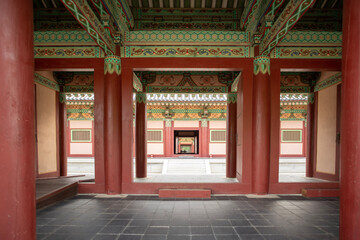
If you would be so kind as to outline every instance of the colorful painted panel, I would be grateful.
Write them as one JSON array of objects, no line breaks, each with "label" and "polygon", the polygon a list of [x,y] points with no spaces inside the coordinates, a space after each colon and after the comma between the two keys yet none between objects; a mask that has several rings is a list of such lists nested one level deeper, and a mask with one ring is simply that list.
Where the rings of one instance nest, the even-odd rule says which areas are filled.
[{"label": "colorful painted panel", "polygon": [[273,26],[268,33],[264,38],[260,45],[259,50],[260,48],[260,54],[264,55],[268,55],[271,53],[272,49],[276,47],[277,45],[282,39],[291,29],[306,11],[311,7],[315,0],[290,0],[286,6],[283,11],[277,19]]},{"label": "colorful painted panel", "polygon": [[322,81],[317,83],[314,88],[314,92],[319,91],[325,88],[332,86],[332,85],[340,83],[342,80],[342,73],[340,72],[338,73],[333,75],[326,79]]},{"label": "colorful painted panel", "polygon": [[183,87],[175,86],[174,87],[170,86],[150,86],[146,88],[146,91],[150,93],[226,93],[227,91],[227,87],[219,87],[221,86],[213,87],[209,86],[199,87],[195,87],[187,86]]},{"label": "colorful painted panel", "polygon": [[88,104],[80,104],[76,102],[75,103],[71,102],[66,102],[67,108],[67,116],[68,120],[93,120],[94,118],[94,106],[93,102],[89,102]]},{"label": "colorful painted panel", "polygon": [[235,31],[131,31],[126,33],[125,38],[125,44],[128,45],[170,45],[233,45],[249,45],[250,41],[249,34],[245,32]]},{"label": "colorful painted panel", "polygon": [[220,47],[188,46],[168,46],[164,47],[142,46],[130,46],[122,48],[122,56],[127,57],[181,57],[228,57],[245,58],[249,57],[250,47],[245,46],[239,47]]},{"label": "colorful painted panel", "polygon": [[57,83],[37,73],[34,73],[34,82],[42,85],[49,88],[54,90],[56,91],[60,91],[59,86]]},{"label": "colorful painted panel", "polygon": [[293,120],[302,121],[306,120],[307,109],[307,105],[289,105],[287,106],[281,106],[280,109],[280,120]]},{"label": "colorful painted panel", "polygon": [[227,103],[200,104],[195,104],[187,103],[183,104],[179,103],[174,103],[166,105],[155,103],[147,103],[147,120],[163,120],[170,116],[172,120],[202,120],[206,119],[211,120],[226,120],[226,113]]},{"label": "colorful painted panel", "polygon": [[277,47],[273,53],[272,56],[274,58],[308,58],[329,59],[341,59],[342,57],[342,48],[340,47],[325,47],[321,48],[311,47]]},{"label": "colorful painted panel", "polygon": [[111,37],[105,29],[91,8],[88,4],[86,0],[61,0],[64,4],[67,9],[74,15],[77,20],[85,29],[89,34],[104,51],[105,53],[110,55],[115,53],[115,45]]},{"label": "colorful painted panel", "polygon": [[138,77],[137,77],[135,73],[133,73],[133,88],[136,90],[134,91],[141,92],[143,91],[143,87],[141,82]]},{"label": "colorful painted panel", "polygon": [[290,31],[282,40],[278,45],[279,46],[294,46],[298,45],[303,46],[317,46],[321,45],[332,46],[341,46],[342,42],[342,32],[331,32],[311,31]]},{"label": "colorful painted panel", "polygon": [[137,20],[134,29],[139,30],[187,30],[191,29],[196,30],[214,30],[218,31],[235,30],[240,30],[238,18],[242,10],[236,9],[213,9],[209,8],[207,9],[201,8],[203,9],[173,8],[143,8],[144,6],[141,8],[133,9],[134,16]]},{"label": "colorful painted panel", "polygon": [[34,57],[37,58],[100,58],[104,56],[104,54],[100,47],[35,47],[34,50]]},{"label": "colorful painted panel", "polygon": [[75,30],[71,31],[35,31],[34,34],[34,45],[37,46],[37,45],[41,46],[50,45],[52,46],[67,45],[71,44],[73,46],[78,44],[87,45],[96,45],[96,44],[86,31],[82,30]]}]

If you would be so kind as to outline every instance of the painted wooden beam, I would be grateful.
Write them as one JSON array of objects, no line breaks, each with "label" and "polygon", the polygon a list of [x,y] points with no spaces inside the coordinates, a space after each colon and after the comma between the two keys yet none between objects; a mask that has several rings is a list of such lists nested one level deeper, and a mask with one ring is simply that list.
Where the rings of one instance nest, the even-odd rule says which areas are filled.
[{"label": "painted wooden beam", "polygon": [[134,19],[132,13],[128,4],[128,1],[124,0],[118,0],[118,4],[117,4],[122,10],[122,12],[125,16],[127,20],[127,23],[129,28],[133,28],[134,26]]},{"label": "painted wooden beam", "polygon": [[103,5],[107,13],[113,17],[114,22],[117,26],[122,34],[125,32],[129,31],[128,25],[127,24],[127,20],[125,16],[124,18],[124,14],[121,7],[120,6],[117,2],[110,0],[101,0],[101,2]]},{"label": "painted wooden beam", "polygon": [[275,16],[277,12],[281,6],[285,1],[286,0],[274,0],[271,5],[271,7],[270,7],[268,12],[267,15],[270,15]]},{"label": "painted wooden beam", "polygon": [[91,8],[85,0],[61,0],[65,6],[71,13],[85,30],[87,31],[91,38],[93,38],[96,43],[102,48],[107,55],[115,54],[116,49],[113,40],[101,23]]},{"label": "painted wooden beam", "polygon": [[137,74],[133,73],[133,87],[136,91],[137,92],[142,92],[143,90],[143,86],[140,80],[136,75]]},{"label": "painted wooden beam", "polygon": [[269,55],[273,48],[275,48],[278,44],[286,35],[296,23],[310,7],[314,4],[315,0],[290,0],[289,2],[272,27],[267,35],[263,39],[260,44],[260,49],[259,53],[262,55]]},{"label": "painted wooden beam", "polygon": [[248,20],[248,18],[250,14],[253,10],[254,6],[255,6],[257,1],[260,1],[258,0],[248,0],[241,17],[240,25],[241,29],[244,29],[244,27]]},{"label": "painted wooden beam", "polygon": [[256,2],[251,11],[245,24],[244,25],[244,29],[245,27],[246,31],[251,33],[252,36],[257,30],[257,28],[261,20],[265,15],[269,8],[272,4],[274,0],[263,0],[261,1],[256,1]]}]

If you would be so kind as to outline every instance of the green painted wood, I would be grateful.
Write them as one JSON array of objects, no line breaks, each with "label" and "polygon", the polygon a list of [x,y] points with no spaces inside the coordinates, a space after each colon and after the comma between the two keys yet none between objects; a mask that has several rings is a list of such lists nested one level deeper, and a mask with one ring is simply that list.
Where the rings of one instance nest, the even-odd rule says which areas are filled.
[{"label": "green painted wood", "polygon": [[212,6],[212,0],[206,0],[205,3],[205,8],[211,8]]},{"label": "green painted wood", "polygon": [[180,0],[174,0],[174,8],[180,8]]},{"label": "green painted wood", "polygon": [[184,8],[190,8],[191,7],[190,0],[184,0]]},{"label": "green painted wood", "polygon": [[163,7],[166,8],[170,8],[170,0],[164,0],[163,3]]},{"label": "green painted wood", "polygon": [[153,7],[156,8],[160,8],[160,4],[159,0],[153,0]]},{"label": "green painted wood", "polygon": [[[245,0],[238,0],[238,4],[237,4],[236,8],[242,8],[243,9],[245,5]],[[238,15],[241,16],[241,15],[242,14]]]},{"label": "green painted wood", "polygon": [[215,7],[217,8],[221,8],[222,6],[222,0],[216,0],[216,3]]},{"label": "green painted wood", "polygon": [[227,8],[233,8],[234,2],[234,0],[228,0],[227,4]]},{"label": "green painted wood", "polygon": [[139,3],[138,0],[131,0],[132,2],[132,6],[138,8],[139,7]]},{"label": "green painted wood", "polygon": [[195,0],[195,8],[201,8],[202,0]]},{"label": "green painted wood", "polygon": [[314,5],[313,8],[321,8],[322,5],[325,0],[317,0]]},{"label": "green painted wood", "polygon": [[147,0],[141,0],[142,4],[143,9],[144,8],[148,8],[149,6],[149,1]]}]

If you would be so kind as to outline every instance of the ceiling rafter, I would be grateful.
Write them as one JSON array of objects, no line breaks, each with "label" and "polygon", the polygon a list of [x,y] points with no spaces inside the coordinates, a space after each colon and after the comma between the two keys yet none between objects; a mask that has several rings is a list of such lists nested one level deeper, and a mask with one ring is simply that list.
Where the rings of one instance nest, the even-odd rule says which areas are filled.
[{"label": "ceiling rafter", "polygon": [[256,6],[256,2],[260,0],[249,0],[244,4],[246,4],[243,12],[241,18],[240,27],[243,29],[247,21],[249,16],[253,10],[254,6]]},{"label": "ceiling rafter", "polygon": [[249,14],[246,24],[245,22],[245,26],[246,32],[250,32],[251,36],[252,35],[257,31],[257,28],[261,20],[265,15],[274,0],[264,0],[260,1],[257,1],[254,6],[253,9],[253,11]]},{"label": "ceiling rafter", "polygon": [[61,0],[64,5],[81,25],[95,41],[104,51],[108,55],[114,54],[116,49],[115,50],[115,45],[111,37],[100,22],[96,15],[86,1],[76,0]]},{"label": "ceiling rafter", "polygon": [[275,48],[278,44],[286,35],[307,10],[313,5],[316,0],[290,0],[283,11],[278,18],[271,28],[268,33],[263,39],[260,44],[260,55],[269,55],[273,48]]}]

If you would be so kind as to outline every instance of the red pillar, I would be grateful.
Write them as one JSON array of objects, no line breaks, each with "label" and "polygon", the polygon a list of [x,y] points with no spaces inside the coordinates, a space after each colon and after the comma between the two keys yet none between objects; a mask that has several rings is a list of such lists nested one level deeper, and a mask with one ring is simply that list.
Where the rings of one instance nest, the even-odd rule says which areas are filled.
[{"label": "red pillar", "polygon": [[201,135],[199,139],[201,146],[201,157],[209,157],[209,133],[208,124],[209,124],[207,119],[203,119],[202,121],[201,119],[201,131],[202,137]]},{"label": "red pillar", "polygon": [[104,108],[104,146],[105,154],[104,152],[105,160],[105,190],[107,194],[121,194],[122,173],[121,175],[122,168],[121,161],[121,144],[122,146],[121,137],[121,86],[121,66],[120,57],[116,56],[107,56],[105,59],[105,85],[104,93],[105,91]]},{"label": "red pillar", "polygon": [[237,122],[237,106],[236,102],[237,98],[237,93],[228,93],[227,115],[227,134],[226,155],[226,177],[229,178],[236,178],[236,146],[237,138],[236,140],[237,128],[236,126]]},{"label": "red pillar", "polygon": [[360,97],[360,54],[360,17],[359,13],[360,5],[360,1],[356,0],[344,0],[343,23],[343,47],[342,70],[343,91],[342,94],[342,113],[341,117],[342,121],[341,126],[341,179],[340,212],[340,240],[352,240],[359,239],[360,233],[360,229],[359,225],[360,219],[360,133]]},{"label": "red pillar", "polygon": [[0,20],[0,24],[2,31],[0,35],[0,103],[0,154],[1,158],[0,177],[0,187],[2,194],[0,198],[0,238],[8,240],[19,239],[36,240],[35,197],[35,125],[34,82],[33,78],[34,74],[33,43],[33,5],[32,1],[22,0],[14,0],[12,1],[0,1],[0,7],[1,11]]},{"label": "red pillar", "polygon": [[252,192],[256,194],[267,194],[269,187],[270,150],[270,57],[260,56],[254,59],[254,82],[253,95],[254,99],[253,112],[253,150],[252,173]]},{"label": "red pillar", "polygon": [[165,131],[164,136],[164,141],[163,139],[164,145],[164,157],[171,157],[172,153],[171,152],[173,142],[171,138],[172,124],[172,123],[171,119],[165,119],[164,126]]},{"label": "red pillar", "polygon": [[60,170],[60,176],[67,176],[67,126],[68,123],[67,118],[67,111],[66,107],[64,87],[61,87],[61,91],[59,94],[60,101],[59,106],[59,142]]},{"label": "red pillar", "polygon": [[136,96],[136,177],[139,178],[146,178],[147,174],[147,145],[146,130],[147,132],[146,125],[146,93],[137,93]]},{"label": "red pillar", "polygon": [[315,134],[315,93],[311,93],[313,94],[309,94],[309,99],[307,108],[307,112],[306,139],[306,176],[309,177],[313,177],[313,164],[315,156],[314,153],[315,153],[314,149],[315,145],[314,146]]}]

